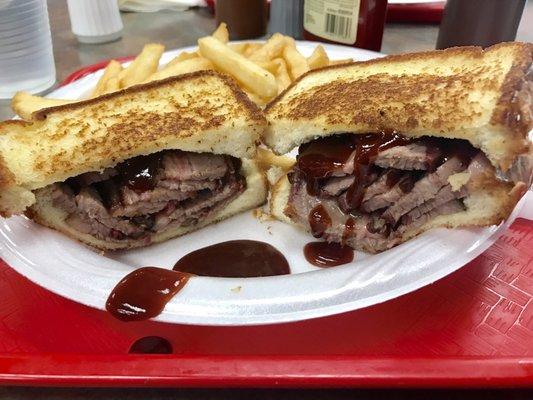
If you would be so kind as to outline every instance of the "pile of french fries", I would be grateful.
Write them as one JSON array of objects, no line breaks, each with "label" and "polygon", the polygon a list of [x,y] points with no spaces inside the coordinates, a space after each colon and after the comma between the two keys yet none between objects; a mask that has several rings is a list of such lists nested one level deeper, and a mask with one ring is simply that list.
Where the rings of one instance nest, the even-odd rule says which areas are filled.
[{"label": "pile of french fries", "polygon": [[[229,35],[226,24],[222,22],[211,36],[198,39],[198,50],[191,52],[183,51],[168,63],[159,69],[159,61],[165,49],[163,45],[153,43],[145,45],[140,54],[126,67],[116,60],[110,61],[89,97],[93,98],[138,84],[149,82],[183,74],[203,70],[214,70],[230,75],[258,106],[263,107],[301,75],[312,69],[353,61],[349,59],[330,61],[322,45],[316,47],[310,57],[304,57],[297,49],[293,38],[276,33],[265,42],[228,43]],[[50,99],[32,95],[26,92],[18,92],[13,98],[11,104],[13,110],[23,119],[31,120],[33,113],[44,108],[75,102],[77,100]]]}]

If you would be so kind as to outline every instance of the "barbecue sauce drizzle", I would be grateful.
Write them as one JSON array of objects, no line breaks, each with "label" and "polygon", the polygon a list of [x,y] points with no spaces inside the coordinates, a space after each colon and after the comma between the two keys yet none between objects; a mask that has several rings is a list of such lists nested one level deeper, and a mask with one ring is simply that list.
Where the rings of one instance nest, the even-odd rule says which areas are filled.
[{"label": "barbecue sauce drizzle", "polygon": [[316,238],[322,237],[325,232],[331,225],[331,219],[327,211],[322,205],[323,204],[319,204],[311,210],[309,214],[308,219],[311,229],[312,235]]},{"label": "barbecue sauce drizzle", "polygon": [[333,242],[331,243],[318,241],[320,242],[312,242],[305,245],[304,250],[304,256],[309,263],[322,268],[326,268],[345,264],[353,261],[354,256],[354,252],[352,248],[338,243]]},{"label": "barbecue sauce drizzle", "polygon": [[[298,169],[304,176],[308,193],[313,196],[317,196],[320,189],[321,182],[331,176],[335,176],[335,172],[344,169],[353,157],[353,174],[356,178],[347,191],[347,201],[350,211],[359,211],[369,180],[371,164],[379,152],[391,147],[406,144],[410,140],[394,132],[382,132],[377,134],[351,135],[335,135],[313,141],[300,146],[297,162]],[[353,250],[345,244],[353,232],[355,225],[355,220],[350,217],[346,221],[341,243],[313,242],[307,244],[304,248],[304,255],[308,262],[319,267],[330,267],[352,262],[354,254]],[[314,237],[320,238],[331,225],[331,219],[323,205],[319,204],[309,212],[308,220]],[[386,178],[388,187],[400,182],[401,190],[408,189],[409,183],[401,180],[402,173],[389,172]]]},{"label": "barbecue sauce drizzle", "polygon": [[300,146],[297,162],[298,169],[302,172],[305,178],[308,193],[315,196],[318,194],[321,181],[335,175],[336,171],[342,170],[353,157],[353,174],[355,178],[354,182],[347,190],[347,200],[350,210],[358,210],[361,204],[366,189],[370,164],[379,152],[391,147],[405,144],[411,141],[394,131],[371,134],[352,134],[336,135],[320,138]]},{"label": "barbecue sauce drizzle", "polygon": [[290,270],[288,262],[281,252],[267,243],[249,240],[235,240],[220,243],[197,250],[186,255],[176,263],[173,270],[155,267],[142,267],[130,273],[117,284],[107,299],[106,308],[114,317],[124,321],[137,321],[152,318],[160,314],[166,305],[186,284],[192,275],[222,277],[257,277],[289,274]]},{"label": "barbecue sauce drizzle", "polygon": [[122,178],[129,188],[139,193],[154,189],[156,182],[156,175],[158,170],[161,165],[163,157],[163,151],[146,156],[140,156],[129,159],[121,163],[116,167]]}]

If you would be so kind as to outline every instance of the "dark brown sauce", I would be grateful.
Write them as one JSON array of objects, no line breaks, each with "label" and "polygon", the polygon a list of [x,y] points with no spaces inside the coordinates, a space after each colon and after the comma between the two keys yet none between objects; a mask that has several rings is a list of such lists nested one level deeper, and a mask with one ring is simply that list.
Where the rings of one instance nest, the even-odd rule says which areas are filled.
[{"label": "dark brown sauce", "polygon": [[168,340],[164,338],[157,336],[147,336],[139,339],[132,344],[129,350],[129,353],[140,354],[172,354],[173,351],[172,346]]},{"label": "dark brown sauce", "polygon": [[307,261],[312,264],[319,267],[324,268],[336,266],[348,263],[354,260],[354,250],[348,246],[344,246],[338,243],[318,242],[312,242],[305,245],[304,250],[304,255]]},{"label": "dark brown sauce", "polygon": [[347,202],[350,210],[355,210],[359,208],[363,198],[369,173],[370,164],[379,152],[391,147],[408,143],[408,139],[394,132],[384,132],[372,134],[351,134],[335,135],[318,139],[300,146],[297,162],[298,168],[305,176],[308,193],[317,196],[320,185],[320,180],[333,175],[344,168],[347,162],[353,158],[353,173],[356,179],[347,192]]},{"label": "dark brown sauce", "polygon": [[239,277],[243,278],[282,275],[289,274],[290,270],[288,262],[281,252],[269,244],[263,242],[250,240],[234,240],[220,243],[199,249],[188,254],[181,258],[174,266],[174,270],[202,276],[221,277]]},{"label": "dark brown sauce", "polygon": [[314,237],[318,238],[322,237],[324,233],[331,225],[331,219],[326,209],[321,205],[323,204],[319,204],[310,211],[308,218],[309,223],[311,228],[311,232]]},{"label": "dark brown sauce", "polygon": [[137,192],[142,192],[151,190],[155,187],[156,181],[156,175],[162,161],[163,153],[156,153],[146,156],[140,156],[129,159],[116,166],[122,178],[129,188]]},{"label": "dark brown sauce", "polygon": [[320,138],[304,144],[300,146],[298,158],[297,160],[299,169],[304,173],[307,179],[320,179],[328,177],[335,171],[342,169],[352,153],[355,147],[355,143],[351,138],[357,135],[334,135],[323,138]]},{"label": "dark brown sauce", "polygon": [[106,304],[106,309],[115,317],[124,321],[134,321],[145,320],[156,316],[160,314],[168,302],[185,286],[190,276],[189,274],[179,272],[155,267],[143,267],[132,272],[122,279],[115,287],[108,298]]},{"label": "dark brown sauce", "polygon": [[257,277],[290,274],[290,267],[282,253],[272,246],[263,242],[248,240],[234,240],[220,243],[194,251],[181,258],[175,265],[173,270],[155,267],[142,267],[130,273],[117,284],[108,298],[106,304],[106,309],[115,317],[124,321],[134,321],[145,320],[159,315],[167,304],[185,285],[191,275],[218,277]]}]

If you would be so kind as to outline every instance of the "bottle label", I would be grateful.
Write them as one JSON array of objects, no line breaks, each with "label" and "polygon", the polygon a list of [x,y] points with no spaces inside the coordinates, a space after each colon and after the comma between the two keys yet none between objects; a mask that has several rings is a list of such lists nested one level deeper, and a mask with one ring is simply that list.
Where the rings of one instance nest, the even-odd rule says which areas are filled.
[{"label": "bottle label", "polygon": [[360,2],[360,0],[305,0],[304,5],[304,29],[309,32],[315,35],[329,40],[346,44],[354,44],[356,40]]}]

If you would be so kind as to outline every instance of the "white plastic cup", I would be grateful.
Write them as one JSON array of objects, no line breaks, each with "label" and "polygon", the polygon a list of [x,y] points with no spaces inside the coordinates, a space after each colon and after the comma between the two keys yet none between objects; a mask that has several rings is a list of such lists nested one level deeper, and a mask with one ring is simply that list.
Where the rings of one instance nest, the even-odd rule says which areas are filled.
[{"label": "white plastic cup", "polygon": [[80,43],[103,43],[116,40],[122,36],[123,25],[118,6],[117,0],[69,0],[67,1],[72,31]]},{"label": "white plastic cup", "polygon": [[0,98],[9,99],[18,91],[27,91],[31,93],[40,93],[53,86],[56,81],[56,74],[46,0],[0,0]]}]

